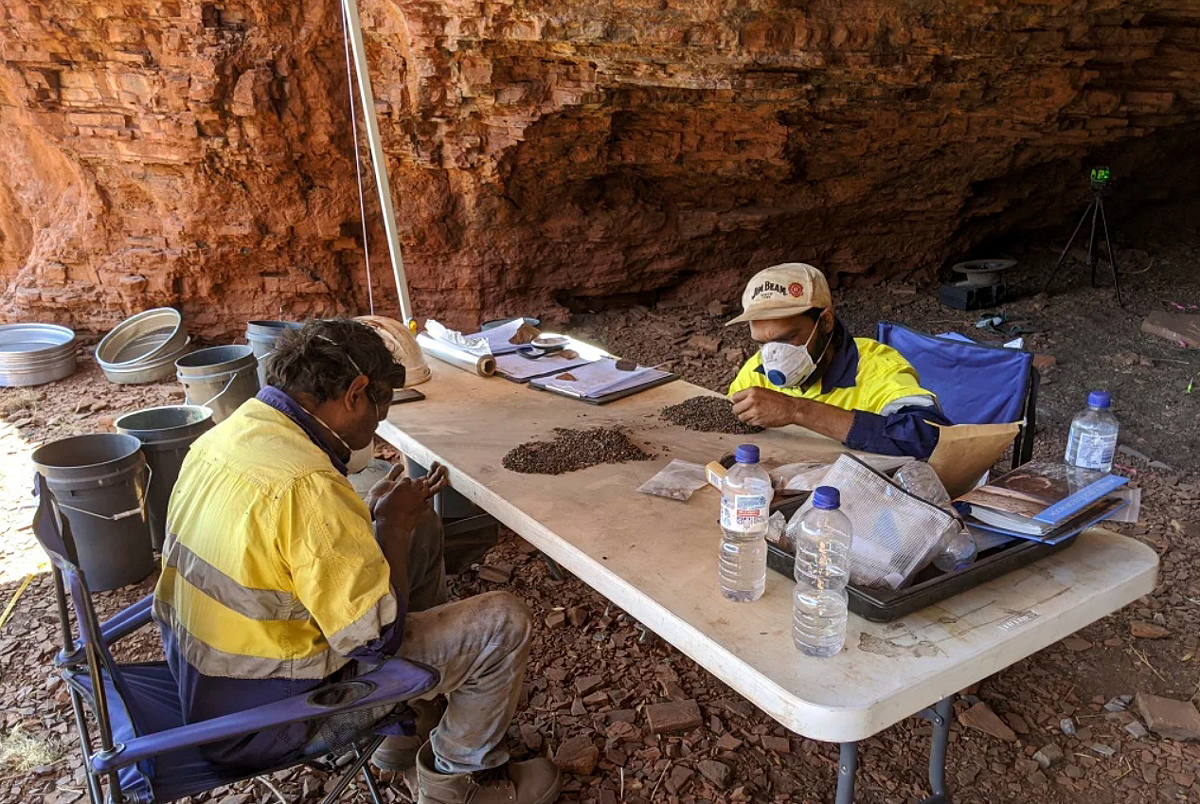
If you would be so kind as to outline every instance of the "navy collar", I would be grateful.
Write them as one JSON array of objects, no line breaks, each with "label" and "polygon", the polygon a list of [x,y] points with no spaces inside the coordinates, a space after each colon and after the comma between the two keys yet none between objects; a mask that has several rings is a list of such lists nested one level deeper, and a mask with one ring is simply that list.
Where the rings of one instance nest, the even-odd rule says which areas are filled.
[{"label": "navy collar", "polygon": [[[828,366],[821,375],[821,394],[828,394],[839,388],[850,388],[855,386],[859,360],[859,354],[855,341],[842,321],[835,317],[835,326],[833,334],[836,350]],[[765,375],[765,371],[760,361],[756,371]],[[807,387],[811,382],[801,387]]]},{"label": "navy collar", "polygon": [[338,455],[333,445],[329,443],[321,433],[320,426],[311,414],[306,411],[298,402],[280,389],[269,385],[260,390],[255,398],[282,413],[298,426],[309,438],[319,448],[329,457],[334,467],[344,476],[348,474],[346,461]]}]

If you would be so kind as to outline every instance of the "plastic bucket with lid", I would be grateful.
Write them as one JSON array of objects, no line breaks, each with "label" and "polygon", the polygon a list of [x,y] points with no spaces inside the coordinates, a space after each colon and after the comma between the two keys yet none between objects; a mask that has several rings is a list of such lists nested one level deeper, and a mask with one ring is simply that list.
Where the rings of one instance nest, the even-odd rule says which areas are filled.
[{"label": "plastic bucket with lid", "polygon": [[32,458],[36,471],[44,477],[61,513],[69,523],[79,565],[93,591],[109,590],[141,581],[153,570],[154,564],[145,512],[146,487],[154,482],[141,451],[141,442],[133,436],[119,433],[104,433],[69,437],[48,443],[34,451]]},{"label": "plastic bucket with lid", "polygon": [[213,426],[211,408],[187,405],[176,405],[142,409],[122,416],[113,423],[119,432],[136,437],[141,443],[142,452],[153,474],[154,481],[149,490],[147,502],[147,515],[152,548],[160,550],[164,542],[167,507],[171,492],[178,478],[183,461],[192,443],[202,434]]},{"label": "plastic bucket with lid", "polygon": [[267,384],[266,373],[267,361],[275,349],[276,342],[282,333],[287,330],[297,330],[303,327],[303,322],[264,320],[247,321],[245,337],[258,361],[258,377],[260,385],[264,388]]},{"label": "plastic bucket with lid", "polygon": [[250,346],[232,345],[212,347],[198,350],[177,360],[175,364],[178,378],[184,386],[187,404],[211,408],[212,412],[212,423],[217,424],[233,413],[242,403],[256,395],[260,387],[256,370],[258,362]]}]

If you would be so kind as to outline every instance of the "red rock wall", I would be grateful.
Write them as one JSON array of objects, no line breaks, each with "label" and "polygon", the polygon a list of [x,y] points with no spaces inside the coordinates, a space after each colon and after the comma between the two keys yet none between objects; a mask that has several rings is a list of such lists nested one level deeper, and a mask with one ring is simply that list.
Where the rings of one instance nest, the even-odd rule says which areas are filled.
[{"label": "red rock wall", "polygon": [[[747,272],[782,259],[808,259],[841,276],[929,273],[973,244],[1010,226],[1076,213],[1084,159],[1102,154],[1120,170],[1171,177],[1162,152],[1193,140],[1200,117],[1200,0],[973,2],[615,0],[589,3],[360,0],[409,279],[418,312],[462,324],[497,312],[562,312],[560,306],[675,287],[732,289]],[[196,333],[226,337],[252,318],[366,311],[366,294],[339,7],[331,0],[94,0],[6,0],[0,17],[0,270],[5,318],[65,321],[99,330],[148,305],[180,305]],[[368,221],[376,295],[383,313],[396,308],[368,169]]]}]

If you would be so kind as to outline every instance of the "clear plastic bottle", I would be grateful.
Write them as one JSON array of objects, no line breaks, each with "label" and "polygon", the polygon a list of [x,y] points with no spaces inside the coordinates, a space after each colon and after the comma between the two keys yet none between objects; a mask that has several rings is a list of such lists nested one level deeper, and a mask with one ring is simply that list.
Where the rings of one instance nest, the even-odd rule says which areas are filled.
[{"label": "clear plastic bottle", "polygon": [[721,513],[720,522],[723,534],[720,546],[719,565],[719,581],[722,594],[728,599],[741,602],[758,600],[765,592],[768,518],[773,489],[769,475],[759,464],[759,450],[755,445],[745,444],[736,449],[737,464],[728,471],[722,483]]},{"label": "clear plastic bottle", "polygon": [[1071,422],[1065,457],[1066,463],[1080,468],[1111,472],[1119,431],[1119,423],[1110,409],[1111,396],[1107,391],[1092,391],[1088,398],[1088,408],[1079,412]]},{"label": "clear plastic bottle", "polygon": [[796,547],[795,576],[797,584],[794,596],[793,621],[793,640],[796,648],[807,655],[825,657],[837,654],[845,646],[848,604],[846,589],[849,577],[852,530],[850,521],[840,510],[840,492],[835,488],[821,485],[813,493],[811,509],[788,527],[794,531]]}]

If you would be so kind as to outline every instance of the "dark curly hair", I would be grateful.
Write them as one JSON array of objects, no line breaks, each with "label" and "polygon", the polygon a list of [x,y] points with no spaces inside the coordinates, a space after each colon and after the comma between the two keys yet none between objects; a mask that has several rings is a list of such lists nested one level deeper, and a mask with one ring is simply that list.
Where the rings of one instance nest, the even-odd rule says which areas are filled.
[{"label": "dark curly hair", "polygon": [[367,393],[372,402],[379,404],[390,397],[392,390],[404,386],[405,370],[402,364],[396,362],[380,336],[371,328],[350,318],[310,319],[300,330],[285,330],[277,340],[275,350],[267,359],[267,382],[288,393],[296,391],[312,394],[319,403],[341,396],[360,373],[366,375],[370,381]]}]

